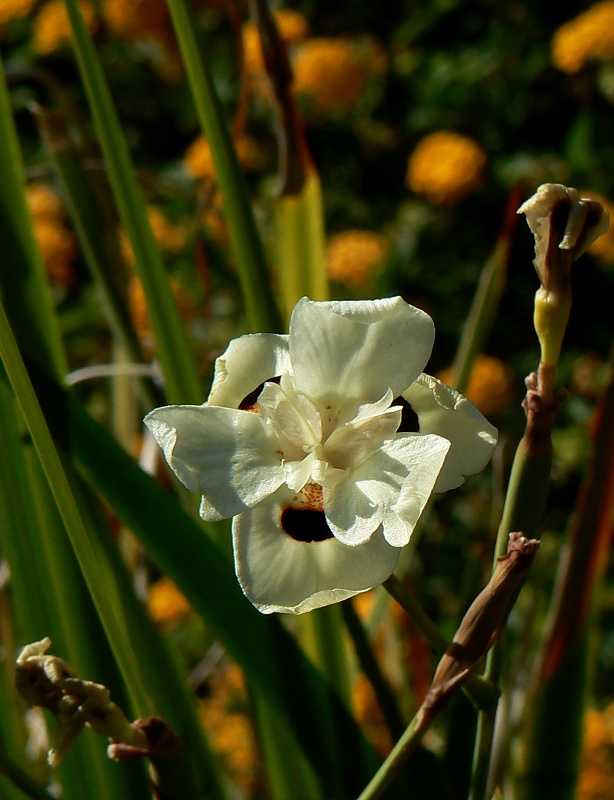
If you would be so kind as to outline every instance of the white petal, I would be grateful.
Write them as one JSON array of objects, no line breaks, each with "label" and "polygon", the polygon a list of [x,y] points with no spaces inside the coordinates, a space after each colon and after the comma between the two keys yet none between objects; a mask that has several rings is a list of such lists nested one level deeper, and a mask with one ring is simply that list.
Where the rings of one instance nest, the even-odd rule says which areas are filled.
[{"label": "white petal", "polygon": [[380,530],[364,545],[357,547],[347,547],[332,537],[323,541],[305,542],[297,541],[286,534],[280,526],[282,503],[292,496],[282,489],[276,496],[279,502],[274,503],[267,502],[236,517],[233,521],[233,544],[237,577],[246,596],[263,613],[277,612],[299,614],[340,601],[379,585],[390,576],[398,561],[399,549],[387,545]]},{"label": "white petal", "polygon": [[428,360],[434,340],[434,328],[431,317],[397,297],[373,301],[315,302],[302,298],[295,307],[290,322],[290,354],[297,389],[313,399],[337,408],[343,400],[352,399],[356,403],[379,401],[390,386],[394,397],[398,396],[418,375]]},{"label": "white petal", "polygon": [[398,498],[388,513],[384,515],[383,523],[385,540],[394,547],[403,547],[408,544],[414,529],[436,485],[437,480],[450,448],[450,443],[441,437],[430,434],[423,434],[420,442],[415,434],[408,434],[406,441],[406,465],[413,459],[416,465],[410,468],[409,474],[403,483]]},{"label": "white petal", "polygon": [[286,374],[291,370],[288,345],[288,336],[261,333],[245,335],[232,340],[224,353],[216,360],[214,378],[208,401],[213,405],[237,408],[243,399],[264,382],[274,377]]},{"label": "white petal", "polygon": [[[393,441],[388,443],[349,474],[348,478],[331,491],[324,490],[324,506],[328,523],[336,538],[348,545],[363,544],[383,522],[384,535],[389,542],[394,539],[394,546],[403,546],[408,543],[412,531],[432,491],[449,448],[449,442],[439,436],[416,434],[399,434]],[[403,530],[396,526],[391,515],[398,516],[403,524]]]},{"label": "white petal", "polygon": [[433,433],[450,440],[451,447],[435,487],[434,492],[443,492],[461,485],[464,481],[464,476],[475,474],[483,469],[490,459],[497,440],[497,429],[462,395],[435,378],[423,374],[401,395],[407,400],[418,417],[420,433]]},{"label": "white petal", "polygon": [[310,479],[314,462],[314,455],[311,453],[300,461],[284,462],[285,479],[286,483],[289,488],[296,492],[300,491]]},{"label": "white petal", "polygon": [[333,488],[324,488],[324,505],[327,522],[336,539],[348,546],[363,545],[381,525],[386,502],[393,502],[389,486],[384,482],[379,480],[373,472],[368,478],[355,477],[352,471],[347,478]]},{"label": "white petal", "polygon": [[238,410],[205,405],[201,406],[176,405],[155,409],[147,415],[144,421],[163,450],[168,463],[179,479],[190,491],[203,493],[200,511],[202,517],[210,521],[231,517],[260,502],[279,488],[284,483],[284,472],[279,455],[275,451],[275,440],[271,438],[263,421],[257,414]]}]

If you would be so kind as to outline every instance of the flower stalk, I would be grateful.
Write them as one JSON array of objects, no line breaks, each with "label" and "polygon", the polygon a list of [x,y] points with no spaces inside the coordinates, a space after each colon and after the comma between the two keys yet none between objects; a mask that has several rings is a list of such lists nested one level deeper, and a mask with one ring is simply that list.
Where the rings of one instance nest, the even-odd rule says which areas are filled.
[{"label": "flower stalk", "polygon": [[[494,569],[505,548],[510,530],[522,530],[526,536],[537,537],[548,497],[552,456],[551,433],[558,410],[567,396],[565,391],[556,389],[556,371],[571,307],[571,265],[608,226],[608,216],[599,203],[581,198],[576,190],[557,184],[544,184],[519,208],[518,213],[524,213],[535,240],[535,267],[540,283],[535,300],[534,322],[542,354],[537,370],[526,378],[527,391],[523,403],[526,419],[525,431],[516,451],[495,546]],[[471,800],[484,800],[492,796],[496,788],[496,775],[489,778],[492,740],[494,735],[496,706],[482,711],[479,716],[472,779]],[[484,676],[495,684],[499,684],[503,666],[503,652],[496,646],[489,652]]]},{"label": "flower stalk", "polygon": [[358,800],[377,800],[398,774],[409,755],[413,752],[437,715],[450,700],[452,696],[469,678],[473,669],[489,649],[500,632],[518,591],[527,574],[540,543],[515,532],[510,535],[507,553],[498,560],[496,568],[488,584],[474,601],[464,616],[452,642],[440,662],[427,695],[411,723],[373,779]]},{"label": "flower stalk", "polygon": [[328,300],[329,292],[325,255],[325,234],[320,180],[308,147],[301,118],[293,89],[293,74],[286,47],[266,0],[250,0],[250,11],[259,34],[266,73],[271,89],[270,95],[275,115],[278,152],[278,180],[275,213],[276,219],[278,276],[286,319],[300,298],[305,294],[314,300]]},{"label": "flower stalk", "polygon": [[593,430],[594,451],[570,530],[569,542],[562,554],[554,593],[530,697],[531,715],[523,762],[522,789],[524,800],[543,797],[546,791],[552,791],[561,799],[575,796],[579,754],[581,743],[586,685],[590,659],[590,634],[594,599],[604,573],[612,540],[614,505],[614,381],[612,377],[599,406]]}]

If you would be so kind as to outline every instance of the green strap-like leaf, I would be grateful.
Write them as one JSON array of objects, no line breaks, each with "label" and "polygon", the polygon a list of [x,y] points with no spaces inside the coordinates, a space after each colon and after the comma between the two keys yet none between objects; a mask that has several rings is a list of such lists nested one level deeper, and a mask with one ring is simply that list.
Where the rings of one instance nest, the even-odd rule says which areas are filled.
[{"label": "green strap-like leaf", "polygon": [[[29,363],[31,375],[57,445],[72,459],[91,486],[97,490],[141,541],[157,564],[180,586],[215,635],[244,670],[252,686],[276,712],[288,735],[297,740],[316,771],[324,788],[331,785],[340,769],[345,779],[347,796],[358,793],[376,766],[377,759],[340,700],[302,653],[293,638],[276,619],[259,614],[241,593],[228,558],[193,519],[150,476],[143,472],[102,427],[56,382],[33,363]],[[338,728],[336,742],[320,722],[327,713],[327,707],[332,709]]]},{"label": "green strap-like leaf", "polygon": [[0,139],[2,150],[0,161],[0,241],[2,245],[2,267],[0,271],[0,294],[10,301],[12,325],[19,335],[26,337],[33,349],[39,353],[40,358],[52,366],[55,374],[63,374],[66,370],[57,319],[53,311],[52,299],[40,254],[37,247],[25,194],[25,180],[23,166],[2,64],[0,59]]},{"label": "green strap-like leaf", "polygon": [[216,177],[223,200],[225,216],[228,222],[232,247],[237,263],[246,309],[249,330],[255,332],[267,331],[280,332],[282,325],[280,315],[273,296],[269,275],[243,176],[215,89],[206,59],[202,58],[188,3],[184,0],[169,0],[168,5],[191,88],[200,124],[211,150],[216,172]]},{"label": "green strap-like leaf", "polygon": [[175,403],[198,403],[203,401],[203,391],[190,351],[187,337],[174,301],[168,278],[148,220],[147,212],[125,141],[96,52],[76,0],[65,0],[73,34],[73,42],[120,217],[134,253],[136,266],[144,291],[150,316],[157,355],[164,376],[168,399]]}]

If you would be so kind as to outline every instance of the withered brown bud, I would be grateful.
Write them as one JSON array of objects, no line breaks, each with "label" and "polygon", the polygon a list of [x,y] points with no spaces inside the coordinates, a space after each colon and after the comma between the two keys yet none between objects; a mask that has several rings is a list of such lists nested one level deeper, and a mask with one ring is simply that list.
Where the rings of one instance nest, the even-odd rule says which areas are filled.
[{"label": "withered brown bud", "polygon": [[573,262],[585,252],[593,241],[608,229],[609,216],[598,202],[587,198],[581,198],[577,190],[558,184],[543,184],[517,211],[526,215],[528,224],[535,237],[535,255],[534,264],[541,284],[536,294],[534,318],[535,328],[540,342],[543,364],[548,367],[555,367],[558,361],[571,307],[571,269]]},{"label": "withered brown bud", "polygon": [[566,291],[569,285],[571,264],[581,256],[595,240],[607,230],[609,223],[609,215],[597,201],[587,198],[582,198],[577,190],[560,184],[543,184],[538,188],[537,192],[520,206],[517,213],[526,215],[527,222],[535,238],[535,267],[543,287],[548,292]]},{"label": "withered brown bud", "polygon": [[510,534],[507,553],[499,559],[489,583],[474,601],[466,613],[451,644],[439,664],[423,706],[430,710],[437,710],[467,678],[471,669],[488,651],[499,632],[508,614],[514,599],[539,547],[539,541],[525,538],[521,533],[515,532]]}]

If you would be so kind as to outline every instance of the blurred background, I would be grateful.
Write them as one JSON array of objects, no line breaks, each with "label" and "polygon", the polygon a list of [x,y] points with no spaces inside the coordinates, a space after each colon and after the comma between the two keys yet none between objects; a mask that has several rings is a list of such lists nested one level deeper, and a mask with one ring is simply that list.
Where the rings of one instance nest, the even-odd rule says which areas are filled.
[{"label": "blurred background", "polygon": [[[288,50],[307,144],[322,183],[326,237],[326,260],[333,298],[363,298],[398,294],[432,314],[438,336],[428,371],[453,382],[450,370],[480,275],[500,242],[505,243],[503,292],[491,332],[475,362],[465,393],[502,432],[493,470],[434,503],[408,573],[428,611],[447,636],[490,572],[494,534],[510,461],[524,426],[524,379],[540,358],[532,323],[532,299],[538,284],[532,265],[534,239],[516,209],[543,182],[562,182],[614,209],[614,0],[590,3],[445,0],[383,0],[377,3],[307,1],[273,6],[277,23]],[[245,316],[209,146],[202,137],[164,0],[102,0],[80,4],[94,39],[148,204],[150,221],[165,261],[207,395],[214,360],[245,327]],[[40,133],[41,109],[57,109],[79,132],[91,176],[103,175],[62,0],[1,0],[0,42],[27,169],[29,205],[62,327],[71,370],[113,361],[113,339],[97,290],[84,261]],[[608,377],[614,293],[614,230],[599,239],[573,269],[574,302],[559,377],[572,393],[556,422],[553,482],[540,555],[511,621],[511,635],[527,642],[516,666],[520,681],[540,627],[552,588],[556,560],[586,466],[594,408]],[[280,269],[274,250],[274,207],[278,183],[278,148],[274,112],[259,39],[244,2],[197,0],[193,4],[205,50],[244,171],[274,281]],[[203,667],[204,629],[187,601],[166,578],[153,572],[146,581],[150,613],[176,646],[200,696],[202,717],[240,798],[266,797],[240,670],[213,653]],[[581,779],[581,798],[614,797],[614,586],[609,574],[597,619],[595,670]],[[378,621],[376,597],[358,597],[357,610],[377,634],[375,645],[405,712],[410,714],[428,686],[434,665],[431,653],[407,619],[396,613]],[[110,215],[104,223],[117,239],[117,260],[113,265],[146,359],[156,358],[148,316],[130,245]],[[447,761],[461,797],[472,759],[463,747],[474,718],[461,697],[427,743]],[[391,744],[368,685],[359,675],[352,689],[356,711],[379,750],[384,754]],[[93,379],[78,390],[97,419],[111,421],[115,402],[106,382]],[[123,443],[138,455],[140,438],[137,413]]]}]

